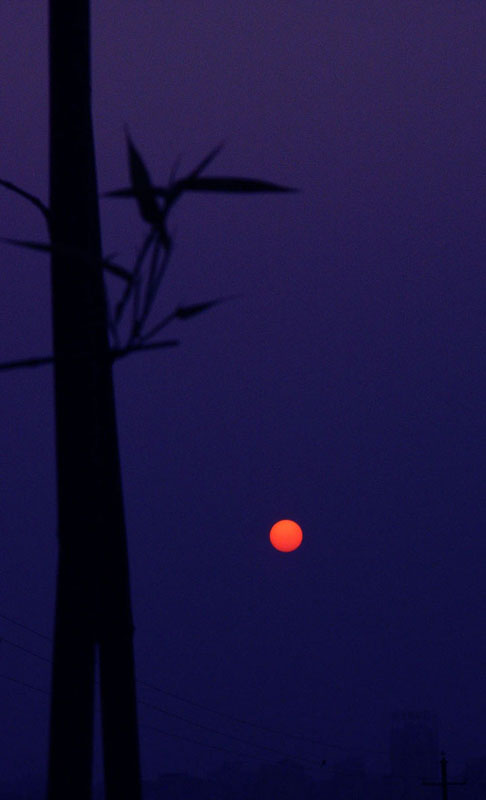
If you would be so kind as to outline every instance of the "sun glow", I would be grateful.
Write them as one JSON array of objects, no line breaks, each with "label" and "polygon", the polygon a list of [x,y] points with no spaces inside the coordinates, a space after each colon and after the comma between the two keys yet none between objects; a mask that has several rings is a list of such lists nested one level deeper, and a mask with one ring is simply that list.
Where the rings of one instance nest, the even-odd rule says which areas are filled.
[{"label": "sun glow", "polygon": [[282,552],[291,552],[298,548],[302,543],[303,535],[301,527],[295,522],[291,520],[285,519],[279,521],[273,525],[270,531],[270,541],[274,548]]}]

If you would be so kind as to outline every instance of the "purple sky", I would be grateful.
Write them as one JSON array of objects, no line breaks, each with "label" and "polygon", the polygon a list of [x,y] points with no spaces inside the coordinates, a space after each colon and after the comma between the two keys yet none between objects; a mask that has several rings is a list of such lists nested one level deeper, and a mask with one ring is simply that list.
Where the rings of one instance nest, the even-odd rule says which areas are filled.
[{"label": "purple sky", "polygon": [[[433,708],[440,716],[442,745],[458,769],[467,757],[486,753],[485,693],[484,322],[484,257],[486,241],[485,71],[486,7],[480,0],[359,0],[328,4],[314,0],[204,0],[101,0],[93,3],[93,96],[100,191],[127,185],[124,122],[157,181],[164,182],[178,153],[186,171],[222,139],[227,144],[209,172],[260,177],[300,187],[300,195],[254,198],[190,197],[174,213],[176,248],[159,305],[159,316],[176,304],[241,293],[242,297],[170,332],[183,338],[179,350],[130,358],[116,366],[117,401],[131,563],[138,677],[215,709],[347,747],[377,749],[368,763],[385,767],[391,710]],[[2,375],[0,432],[2,535],[0,562],[0,612],[48,635],[52,634],[56,557],[56,522],[52,375],[50,367]],[[43,3],[25,0],[0,6],[2,60],[0,175],[47,199],[47,19]],[[0,257],[0,361],[50,353],[49,266],[46,258],[4,246]],[[44,779],[49,702],[39,693],[0,679],[1,747],[8,780]],[[182,769],[201,771],[221,763],[223,754],[142,730],[143,776]],[[134,203],[103,199],[104,247],[129,266],[144,234]],[[296,754],[322,758],[317,749],[236,727],[167,697],[140,691],[140,697],[204,724]],[[44,239],[43,220],[25,202],[2,191],[0,235]],[[49,665],[2,643],[0,672],[48,690]],[[268,543],[268,529],[280,517],[296,518],[304,530],[304,544],[295,554],[278,554]],[[175,733],[244,752],[240,745],[141,707],[139,720]],[[50,644],[1,619],[0,635],[49,657]],[[327,749],[329,762],[345,753]]]}]

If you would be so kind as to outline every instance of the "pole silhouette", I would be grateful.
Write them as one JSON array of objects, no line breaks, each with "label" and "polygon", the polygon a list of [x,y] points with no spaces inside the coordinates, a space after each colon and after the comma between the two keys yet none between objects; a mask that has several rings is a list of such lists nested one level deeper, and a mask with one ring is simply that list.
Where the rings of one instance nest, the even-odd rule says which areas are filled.
[{"label": "pole silhouette", "polygon": [[442,800],[448,800],[448,786],[461,786],[466,784],[466,781],[448,781],[447,776],[447,760],[444,753],[442,751],[440,764],[441,768],[441,778],[440,782],[436,782],[424,780],[421,782],[425,786],[441,787],[441,792]]},{"label": "pole silhouette", "polygon": [[[88,800],[92,791],[92,769],[95,656],[99,654],[105,788],[106,800],[123,797],[139,800],[141,792],[133,652],[133,628],[130,601],[127,549],[110,352],[107,329],[107,308],[101,264],[101,242],[96,171],[91,112],[90,61],[90,0],[49,0],[50,149],[50,229],[52,248],[52,288],[59,546],[48,773],[48,800]],[[64,248],[76,249],[84,258],[65,254]]]}]

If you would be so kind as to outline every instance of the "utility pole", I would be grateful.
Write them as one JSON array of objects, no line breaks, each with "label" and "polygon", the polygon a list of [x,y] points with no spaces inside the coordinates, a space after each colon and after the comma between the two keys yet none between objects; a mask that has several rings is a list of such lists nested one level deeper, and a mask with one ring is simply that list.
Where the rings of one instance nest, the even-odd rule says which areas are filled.
[{"label": "utility pole", "polygon": [[[99,652],[105,791],[107,800],[124,797],[139,800],[141,792],[128,564],[110,351],[107,330],[107,310],[101,263],[101,242],[96,171],[91,110],[90,39],[90,0],[49,0],[50,160],[50,195],[49,214],[52,251],[52,280],[59,548],[48,775],[48,800],[87,800],[91,798],[95,654]],[[66,249],[85,256],[66,255]]]},{"label": "utility pole", "polygon": [[442,800],[448,800],[448,786],[461,786],[466,784],[466,781],[448,781],[447,776],[447,760],[444,752],[442,752],[440,764],[441,768],[441,778],[440,782],[437,782],[422,780],[422,784],[425,786],[441,787],[442,791]]}]

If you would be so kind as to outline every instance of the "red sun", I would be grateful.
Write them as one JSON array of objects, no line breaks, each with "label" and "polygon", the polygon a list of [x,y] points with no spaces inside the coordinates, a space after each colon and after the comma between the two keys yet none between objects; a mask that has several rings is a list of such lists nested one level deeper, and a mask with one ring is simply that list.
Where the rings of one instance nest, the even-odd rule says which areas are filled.
[{"label": "red sun", "polygon": [[270,531],[270,541],[274,548],[282,552],[291,552],[298,548],[302,543],[303,535],[301,527],[295,522],[291,520],[285,519],[279,521],[273,525]]}]

